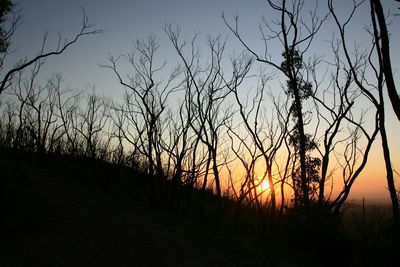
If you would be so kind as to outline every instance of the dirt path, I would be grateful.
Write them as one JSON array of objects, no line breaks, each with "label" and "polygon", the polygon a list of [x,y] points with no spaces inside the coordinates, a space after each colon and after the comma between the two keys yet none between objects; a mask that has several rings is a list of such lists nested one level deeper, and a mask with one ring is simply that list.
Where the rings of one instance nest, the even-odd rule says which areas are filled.
[{"label": "dirt path", "polygon": [[268,252],[259,245],[255,239],[216,233],[203,227],[192,220],[156,211],[150,211],[140,207],[125,206],[102,195],[96,193],[71,180],[40,174],[27,174],[30,186],[26,189],[18,188],[14,195],[13,212],[6,218],[2,231],[0,258],[0,266],[272,266]]}]

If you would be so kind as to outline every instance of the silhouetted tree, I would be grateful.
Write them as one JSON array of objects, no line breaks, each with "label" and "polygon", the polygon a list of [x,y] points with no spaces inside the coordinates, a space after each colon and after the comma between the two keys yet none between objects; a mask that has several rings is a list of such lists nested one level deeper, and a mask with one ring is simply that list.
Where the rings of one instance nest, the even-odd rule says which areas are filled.
[{"label": "silhouetted tree", "polygon": [[17,111],[18,113],[18,106],[15,100],[11,99],[7,99],[6,103],[0,103],[1,110],[0,125],[0,142],[2,147],[9,148],[13,146],[16,135],[16,130],[18,122]]},{"label": "silhouetted tree", "polygon": [[[156,35],[151,35],[145,40],[137,40],[135,43],[135,51],[123,57],[134,71],[125,78],[117,66],[117,64],[120,58],[109,57],[109,64],[100,66],[111,69],[120,83],[125,88],[124,105],[118,108],[124,113],[127,119],[120,119],[117,126],[123,135],[127,137],[130,144],[134,146],[134,151],[145,158],[147,174],[157,177],[159,191],[157,197],[165,198],[165,184],[168,173],[164,166],[165,160],[166,152],[163,146],[163,141],[166,133],[163,132],[166,124],[166,115],[167,102],[171,94],[180,89],[181,81],[178,79],[181,72],[180,68],[174,67],[168,76],[166,81],[162,81],[161,74],[165,70],[166,62],[157,65],[156,58],[156,53],[159,47],[159,43]],[[125,120],[126,126],[123,125],[123,120]]]},{"label": "silhouetted tree", "polygon": [[105,128],[109,120],[110,116],[109,102],[106,98],[96,95],[94,86],[92,88],[92,92],[88,93],[85,100],[87,100],[82,104],[85,106],[78,111],[79,119],[76,129],[80,134],[83,140],[84,155],[90,158],[97,158],[99,155],[101,149],[100,146],[102,142],[103,138],[106,138],[106,133]]},{"label": "silhouetted tree", "polygon": [[166,25],[166,31],[178,55],[181,60],[185,71],[190,78],[190,83],[191,89],[194,95],[192,104],[193,106],[194,118],[190,124],[191,128],[206,148],[208,153],[203,182],[202,191],[205,192],[208,182],[209,169],[211,168],[214,177],[216,193],[219,205],[220,203],[222,194],[220,172],[220,164],[218,160],[220,153],[221,132],[224,125],[231,115],[229,109],[224,109],[222,104],[229,92],[224,82],[222,68],[222,63],[225,47],[225,42],[221,41],[220,37],[214,38],[209,37],[207,43],[210,55],[210,63],[204,67],[200,65],[199,55],[196,51],[195,43],[196,37],[192,39],[191,55],[187,57],[184,55],[185,41],[180,40],[180,28],[175,29],[170,25]]},{"label": "silhouetted tree", "polygon": [[1,1],[0,10],[0,71],[1,75],[0,82],[0,94],[12,84],[13,77],[21,71],[33,65],[38,61],[42,61],[46,58],[53,55],[60,55],[84,36],[100,33],[100,30],[93,29],[94,25],[89,23],[88,19],[83,9],[83,13],[82,24],[79,32],[70,40],[66,39],[63,41],[61,36],[59,33],[58,41],[56,47],[53,51],[46,51],[43,49],[47,41],[48,34],[47,33],[43,36],[42,46],[36,57],[22,60],[14,64],[9,64],[13,66],[8,69],[4,69],[4,65],[10,52],[10,44],[16,30],[17,30],[20,17],[18,12],[10,17],[12,10],[15,6],[11,1],[7,0],[5,1]]},{"label": "silhouetted tree", "polygon": [[379,55],[385,79],[385,83],[389,98],[391,102],[394,111],[396,115],[398,120],[400,121],[400,97],[397,91],[396,86],[393,75],[390,52],[391,52],[390,46],[390,42],[389,33],[387,28],[386,17],[384,13],[382,5],[380,0],[370,0],[371,17],[373,24],[373,30],[375,38],[376,46],[376,51]]},{"label": "silhouetted tree", "polygon": [[[190,201],[190,191],[194,187],[198,177],[198,164],[197,160],[203,158],[196,153],[199,146],[199,140],[191,128],[191,123],[194,118],[194,114],[192,111],[191,94],[191,90],[185,90],[184,100],[177,105],[177,110],[168,110],[168,119],[165,124],[163,131],[165,134],[162,145],[168,156],[165,160],[166,169],[169,173],[172,184],[169,200],[173,206],[179,204],[182,196],[180,188],[186,187],[189,191],[186,196],[189,203]],[[184,81],[188,82],[187,76]]]},{"label": "silhouetted tree", "polygon": [[320,159],[311,156],[310,153],[318,147],[318,145],[310,134],[305,134],[304,129],[305,121],[303,113],[303,102],[309,99],[313,93],[312,85],[309,81],[305,81],[301,72],[304,68],[303,59],[299,51],[290,47],[289,51],[285,51],[282,55],[285,59],[280,66],[288,78],[286,85],[286,93],[288,97],[293,99],[293,103],[290,109],[293,118],[295,122],[294,131],[289,135],[290,143],[294,148],[295,157],[299,154],[300,162],[300,168],[297,167],[292,174],[294,193],[294,199],[295,205],[308,205],[309,198],[315,194],[316,189],[314,185],[319,182],[319,170],[321,163]]},{"label": "silhouetted tree", "polygon": [[[10,45],[10,40],[17,26],[19,20],[19,16],[13,17],[14,18],[9,18],[12,11],[14,7],[14,4],[9,0],[4,0],[0,2],[0,54],[2,54],[6,53]],[[1,67],[4,64],[0,64]]]},{"label": "silhouetted tree", "polygon": [[[272,33],[266,33],[264,29],[260,27],[261,32],[265,41],[266,50],[263,57],[253,50],[242,37],[238,28],[238,17],[235,17],[235,22],[232,26],[223,16],[225,23],[230,30],[238,39],[245,48],[255,57],[257,61],[264,63],[276,69],[286,76],[288,92],[294,99],[293,110],[296,114],[296,123],[299,160],[300,164],[299,175],[302,193],[301,205],[309,206],[309,191],[307,175],[307,138],[304,130],[304,126],[302,100],[312,91],[308,84],[301,79],[301,75],[303,55],[307,52],[315,36],[328,16],[327,15],[320,18],[317,14],[317,6],[309,12],[309,25],[305,24],[304,20],[301,20],[304,1],[293,1],[289,5],[286,0],[278,1],[278,3],[269,0],[268,5],[279,14],[278,21],[273,22],[276,28],[264,20],[264,27]],[[283,54],[285,61],[281,64],[273,61],[268,54],[268,41],[278,40],[283,47]]]},{"label": "silhouetted tree", "polygon": [[51,87],[50,90],[53,90],[56,95],[56,99],[57,119],[62,128],[57,138],[58,142],[58,150],[62,150],[60,152],[69,154],[70,155],[76,155],[78,152],[78,147],[79,133],[77,130],[79,117],[78,114],[79,107],[81,94],[72,90],[67,88],[63,88],[63,80],[61,74],[55,74],[49,81]]},{"label": "silhouetted tree", "polygon": [[[394,109],[397,116],[398,108],[397,102],[399,99],[393,79],[390,60],[389,40],[382,8],[379,0],[371,0],[370,4],[372,28],[369,32],[371,36],[372,42],[368,52],[362,53],[357,51],[352,55],[348,48],[345,34],[348,23],[354,16],[355,12],[362,2],[353,2],[352,11],[344,23],[340,21],[334,8],[332,0],[329,0],[328,3],[330,11],[339,30],[342,47],[349,68],[359,89],[374,106],[376,110],[377,120],[379,124],[379,130],[382,141],[382,147],[385,163],[388,187],[391,199],[392,205],[393,222],[396,227],[400,226],[399,203],[397,196],[390,154],[389,143],[386,132],[385,119],[385,109],[383,91],[385,83]],[[365,68],[369,68],[372,71],[373,77],[369,78],[366,74]],[[376,59],[377,63],[374,63],[373,52],[377,54]]]},{"label": "silhouetted tree", "polygon": [[[315,68],[311,69],[313,80],[313,84],[315,88],[312,97],[315,103],[315,109],[316,117],[319,125],[323,124],[327,126],[318,140],[322,147],[316,147],[321,157],[321,169],[318,192],[318,201],[320,205],[324,200],[329,200],[332,193],[332,189],[326,198],[326,183],[333,178],[334,172],[328,169],[332,161],[331,157],[337,152],[339,146],[344,145],[357,131],[353,130],[349,127],[352,123],[348,121],[353,117],[351,111],[358,96],[355,94],[348,93],[351,89],[353,82],[352,75],[341,65],[338,50],[338,46],[332,40],[331,45],[334,56],[334,60],[328,64],[334,67],[331,74],[331,80],[325,88],[316,80],[317,76]],[[347,126],[349,134],[344,134],[342,128]]]},{"label": "silhouetted tree", "polygon": [[[245,174],[240,191],[239,203],[249,193],[254,192],[255,201],[258,205],[258,194],[260,194],[260,186],[266,178],[269,185],[268,193],[270,198],[270,207],[271,215],[274,215],[276,210],[276,195],[275,190],[276,182],[273,177],[273,166],[278,152],[288,134],[288,115],[285,119],[276,114],[277,108],[281,108],[285,105],[278,107],[274,105],[279,105],[271,94],[270,97],[274,103],[273,107],[268,111],[266,107],[268,104],[265,97],[268,83],[273,76],[262,73],[260,75],[257,90],[252,98],[243,100],[239,93],[239,87],[245,78],[253,62],[253,58],[243,57],[232,61],[234,77],[227,85],[234,97],[238,110],[241,119],[240,124],[244,124],[244,129],[230,127],[228,132],[232,138],[231,148],[242,163],[245,170]],[[255,177],[255,170],[257,163],[261,160],[263,164],[261,177]],[[244,185],[247,185],[248,190],[244,191]],[[248,133],[243,136],[242,130]],[[239,148],[233,147],[239,143]],[[244,152],[240,153],[241,148]]]}]

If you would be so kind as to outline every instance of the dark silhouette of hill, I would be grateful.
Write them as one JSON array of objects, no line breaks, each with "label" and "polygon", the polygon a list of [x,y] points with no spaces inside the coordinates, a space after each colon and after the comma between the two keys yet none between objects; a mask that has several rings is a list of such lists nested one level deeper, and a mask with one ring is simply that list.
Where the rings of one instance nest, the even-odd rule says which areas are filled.
[{"label": "dark silhouette of hill", "polygon": [[193,219],[154,209],[146,205],[144,201],[113,197],[111,190],[116,190],[111,184],[107,194],[101,186],[93,186],[98,178],[98,185],[102,184],[108,175],[118,178],[117,170],[105,174],[106,165],[83,159],[48,157],[40,159],[28,154],[22,155],[3,151],[1,156],[3,175],[1,187],[2,207],[0,253],[0,266],[182,266],[254,266],[288,261],[284,257],[278,258],[279,253],[278,248],[268,248],[266,242],[254,236],[234,234],[230,231],[213,228]]},{"label": "dark silhouette of hill", "polygon": [[[382,231],[375,221],[368,221],[365,229],[375,231],[360,235],[370,238],[358,240],[358,228],[353,230],[356,238],[348,238],[333,229],[335,223],[330,221],[317,209],[310,226],[301,224],[295,210],[289,211],[276,225],[274,229],[260,231],[253,227],[260,220],[249,210],[241,210],[239,223],[228,216],[235,204],[233,200],[223,199],[223,209],[217,211],[213,194],[206,195],[204,202],[199,202],[204,196],[201,191],[192,190],[192,202],[175,206],[163,204],[163,197],[156,196],[152,179],[132,169],[82,157],[51,155],[39,155],[13,150],[0,149],[0,166],[2,173],[0,181],[0,202],[1,208],[0,227],[0,266],[366,266],[383,263],[389,267],[396,253],[395,246],[382,237]],[[358,221],[363,218],[356,215],[345,223],[353,226],[346,230],[362,225]],[[309,240],[306,247],[299,246],[299,240]],[[332,251],[340,249],[340,256],[332,258]],[[185,188],[167,187],[185,193]]]}]

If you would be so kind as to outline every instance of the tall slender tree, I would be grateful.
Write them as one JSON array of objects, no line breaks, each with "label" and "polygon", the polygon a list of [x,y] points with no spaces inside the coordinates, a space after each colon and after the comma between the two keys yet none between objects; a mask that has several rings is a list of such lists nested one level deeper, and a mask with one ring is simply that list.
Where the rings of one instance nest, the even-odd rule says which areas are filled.
[{"label": "tall slender tree", "polygon": [[[238,28],[238,17],[235,17],[235,23],[230,24],[223,15],[224,22],[233,34],[237,37],[240,42],[258,61],[276,69],[286,77],[288,92],[294,99],[293,106],[293,110],[296,114],[297,143],[298,153],[300,164],[299,174],[302,194],[301,204],[305,207],[309,207],[309,189],[307,179],[307,136],[304,129],[302,98],[306,96],[311,89],[308,84],[301,79],[302,61],[302,57],[309,49],[314,38],[327,18],[327,15],[320,17],[317,14],[317,3],[314,9],[309,12],[309,25],[302,19],[304,4],[304,0],[295,0],[290,3],[286,0],[276,1],[268,0],[268,6],[278,14],[278,19],[271,24],[263,20],[265,28],[261,27],[260,28],[265,44],[265,50],[264,55],[260,55],[253,50],[242,37]],[[268,41],[276,40],[283,46],[283,56],[285,60],[281,64],[271,59],[268,43]]]}]

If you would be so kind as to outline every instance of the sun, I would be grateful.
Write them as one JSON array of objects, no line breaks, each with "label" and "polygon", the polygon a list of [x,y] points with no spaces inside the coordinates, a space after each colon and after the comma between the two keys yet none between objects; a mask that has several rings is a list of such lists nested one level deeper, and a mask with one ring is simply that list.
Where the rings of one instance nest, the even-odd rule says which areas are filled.
[{"label": "sun", "polygon": [[269,184],[265,179],[263,182],[262,180],[261,187],[262,191],[264,191],[268,189],[269,188]]}]

